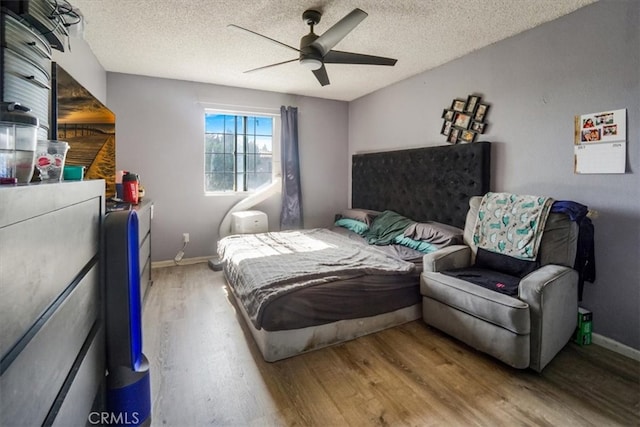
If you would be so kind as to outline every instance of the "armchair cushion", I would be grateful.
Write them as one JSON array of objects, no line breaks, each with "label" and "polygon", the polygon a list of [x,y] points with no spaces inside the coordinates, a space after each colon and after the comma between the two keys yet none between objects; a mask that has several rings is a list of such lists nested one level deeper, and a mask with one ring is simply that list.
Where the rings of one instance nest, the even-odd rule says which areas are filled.
[{"label": "armchair cushion", "polygon": [[539,263],[535,261],[529,261],[490,251],[482,248],[478,248],[474,267],[496,271],[510,276],[514,276],[518,278],[522,278],[536,269],[539,268]]},{"label": "armchair cushion", "polygon": [[479,286],[471,285],[466,281],[439,273],[423,272],[420,290],[423,296],[440,302],[448,306],[495,325],[519,335],[528,335],[530,331],[530,316],[528,304],[520,300]]},{"label": "armchair cushion", "polygon": [[[475,263],[472,267],[468,267],[449,269],[439,269],[443,274],[461,279],[494,291],[502,293],[511,296],[517,296],[520,279],[535,270],[539,265],[537,262],[518,259],[510,256],[489,251],[482,248],[478,248]],[[441,268],[445,263],[441,262]]]},{"label": "armchair cushion", "polygon": [[519,277],[514,276],[497,271],[489,269],[473,267],[441,271],[445,275],[458,278],[494,291],[511,296],[517,296],[520,279]]}]

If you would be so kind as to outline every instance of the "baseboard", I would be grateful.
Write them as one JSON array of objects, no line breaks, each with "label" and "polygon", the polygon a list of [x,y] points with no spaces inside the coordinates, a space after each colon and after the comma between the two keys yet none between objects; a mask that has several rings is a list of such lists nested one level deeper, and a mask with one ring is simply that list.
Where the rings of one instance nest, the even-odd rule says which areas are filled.
[{"label": "baseboard", "polygon": [[183,258],[180,262],[176,262],[173,260],[168,260],[152,262],[151,265],[152,268],[161,268],[175,266],[188,265],[200,263],[204,263],[209,262],[207,261],[213,257],[211,256],[207,257],[203,257]]},{"label": "baseboard", "polygon": [[592,335],[592,343],[600,346],[630,358],[637,361],[640,361],[640,350],[638,350],[601,335],[594,333]]}]

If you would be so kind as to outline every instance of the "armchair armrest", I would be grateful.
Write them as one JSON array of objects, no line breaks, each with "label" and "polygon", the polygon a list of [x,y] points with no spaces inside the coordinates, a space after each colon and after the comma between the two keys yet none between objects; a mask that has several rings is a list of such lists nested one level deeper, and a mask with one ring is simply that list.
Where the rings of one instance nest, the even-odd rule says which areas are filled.
[{"label": "armchair armrest", "polygon": [[465,245],[452,245],[438,250],[434,252],[424,255],[423,260],[423,271],[437,272],[457,268],[461,268],[470,266],[471,260],[471,249]]},{"label": "armchair armrest", "polygon": [[531,338],[530,349],[531,353],[530,362],[530,367],[539,372],[543,369],[569,340],[573,334],[577,325],[578,296],[577,292],[578,274],[575,270],[563,266],[548,264],[524,277],[519,283],[519,298],[530,306]]}]

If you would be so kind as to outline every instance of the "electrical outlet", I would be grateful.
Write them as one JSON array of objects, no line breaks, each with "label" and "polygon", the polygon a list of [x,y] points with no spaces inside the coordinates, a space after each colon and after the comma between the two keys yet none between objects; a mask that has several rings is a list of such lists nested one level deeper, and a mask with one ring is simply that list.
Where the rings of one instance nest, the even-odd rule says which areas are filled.
[{"label": "electrical outlet", "polygon": [[183,233],[183,242],[184,244],[189,243],[190,239],[190,237],[189,233]]}]

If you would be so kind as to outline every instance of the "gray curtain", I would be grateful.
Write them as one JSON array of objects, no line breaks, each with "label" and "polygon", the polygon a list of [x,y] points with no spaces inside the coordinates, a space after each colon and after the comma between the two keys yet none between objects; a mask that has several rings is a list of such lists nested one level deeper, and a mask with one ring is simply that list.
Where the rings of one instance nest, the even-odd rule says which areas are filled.
[{"label": "gray curtain", "polygon": [[281,106],[281,122],[282,126],[281,139],[282,188],[282,203],[280,219],[280,230],[299,229],[303,227],[303,219],[301,188],[299,165],[297,107],[289,107]]}]

